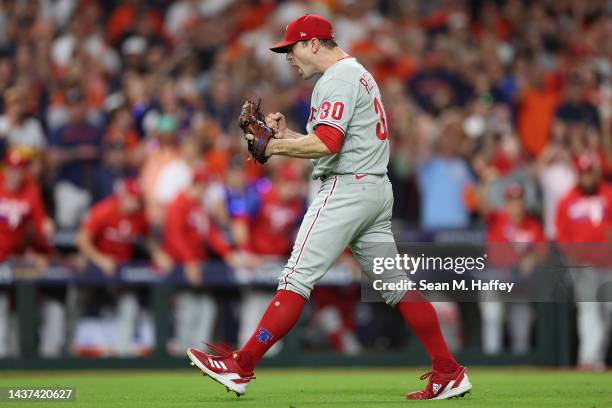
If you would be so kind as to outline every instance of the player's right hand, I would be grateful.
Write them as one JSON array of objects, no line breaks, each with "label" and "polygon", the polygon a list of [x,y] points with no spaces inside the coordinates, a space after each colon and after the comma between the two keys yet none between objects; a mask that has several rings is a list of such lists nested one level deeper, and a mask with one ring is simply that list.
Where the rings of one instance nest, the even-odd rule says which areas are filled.
[{"label": "player's right hand", "polygon": [[266,125],[275,131],[277,138],[284,138],[285,132],[287,128],[285,117],[281,112],[277,112],[266,115]]}]

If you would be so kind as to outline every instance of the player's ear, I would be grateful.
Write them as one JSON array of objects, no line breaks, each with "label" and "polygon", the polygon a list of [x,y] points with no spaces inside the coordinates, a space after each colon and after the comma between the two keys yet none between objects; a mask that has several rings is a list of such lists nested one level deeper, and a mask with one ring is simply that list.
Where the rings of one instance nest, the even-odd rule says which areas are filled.
[{"label": "player's ear", "polygon": [[317,38],[312,38],[309,42],[310,47],[313,52],[313,53],[317,53],[319,49],[321,44],[319,39]]}]

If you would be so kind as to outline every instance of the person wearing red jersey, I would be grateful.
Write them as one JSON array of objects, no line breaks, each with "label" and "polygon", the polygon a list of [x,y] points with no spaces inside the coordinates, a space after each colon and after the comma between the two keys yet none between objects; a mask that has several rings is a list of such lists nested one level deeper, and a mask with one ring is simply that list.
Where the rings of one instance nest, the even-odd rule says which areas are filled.
[{"label": "person wearing red jersey", "polygon": [[[125,179],[118,183],[116,187],[116,193],[93,206],[82,224],[76,240],[77,247],[84,256],[106,276],[111,277],[116,274],[118,266],[131,260],[138,241],[142,238],[156,266],[163,271],[168,271],[172,265],[170,258],[159,246],[150,234],[142,203],[142,196],[140,186],[135,180]],[[132,339],[135,332],[139,307],[137,296],[133,291],[122,291],[118,300],[114,352],[120,355],[129,355],[134,353],[133,343]]]},{"label": "person wearing red jersey", "polygon": [[[50,253],[50,246],[48,242],[53,230],[53,226],[45,210],[39,188],[36,182],[28,173],[28,161],[18,150],[12,149],[5,158],[4,167],[0,172],[0,264],[15,256],[24,255],[32,260],[40,273],[46,268],[47,261],[42,253]],[[42,309],[42,321],[40,349],[42,355],[48,355],[60,350],[63,344],[63,310],[55,300],[45,299]],[[0,290],[0,357],[6,356],[9,351],[9,303],[7,294]],[[54,325],[57,330],[49,330],[51,326],[48,317],[48,310],[61,310]]]},{"label": "person wearing red jersey", "polygon": [[[487,210],[485,205],[487,224],[487,245],[488,263],[492,269],[487,272],[501,275],[494,277],[514,281],[526,281],[534,272],[536,267],[546,254],[546,241],[541,223],[535,218],[528,214],[524,200],[524,190],[521,184],[514,182],[507,185],[505,192],[505,206],[498,210]],[[497,354],[502,351],[503,337],[504,303],[495,300],[495,296],[490,293],[482,293],[484,302],[481,303],[483,351],[487,354]],[[523,354],[528,352],[530,342],[529,338],[533,313],[531,306],[525,302],[512,302],[507,304],[507,313],[512,352],[516,354]]]},{"label": "person wearing red jersey", "polygon": [[29,246],[47,252],[51,249],[48,243],[53,227],[44,207],[40,190],[37,184],[28,174],[27,167],[28,161],[14,149],[6,157],[4,170],[0,174],[0,237],[0,262],[6,261],[11,255],[23,253]]},{"label": "person wearing red jersey", "polygon": [[568,263],[573,278],[577,303],[577,322],[579,343],[578,356],[578,363],[581,368],[596,370],[604,369],[610,326],[612,319],[612,302],[597,302],[597,290],[611,280],[611,264],[610,260],[612,237],[612,184],[602,181],[600,162],[595,156],[584,155],[577,158],[578,182],[559,203],[556,218],[557,242]]},{"label": "person wearing red jersey", "polygon": [[299,174],[289,164],[285,164],[274,174],[272,188],[262,194],[257,210],[248,222],[249,238],[247,248],[258,255],[267,256],[288,256],[293,246],[293,241],[297,226],[303,216],[305,209],[305,204],[301,189]]},{"label": "person wearing red jersey", "polygon": [[208,292],[201,289],[204,272],[204,265],[208,257],[208,249],[214,250],[231,267],[237,267],[240,262],[238,253],[233,250],[207,212],[203,201],[209,178],[209,170],[202,166],[194,169],[191,185],[177,196],[167,207],[163,232],[163,247],[175,262],[182,265],[184,276],[190,288],[179,292],[176,298],[176,344],[179,351],[204,341],[210,341],[212,337],[217,307],[214,299]]},{"label": "person wearing red jersey", "polygon": [[126,179],[118,183],[115,194],[94,205],[82,225],[77,237],[77,246],[86,257],[107,276],[113,276],[116,272],[118,265],[131,260],[138,238],[144,238],[147,246],[155,263],[163,269],[168,269],[170,265],[170,260],[157,244],[149,235],[149,226],[143,211],[140,186],[135,180]]},{"label": "person wearing red jersey", "polygon": [[[293,246],[293,242],[297,229],[305,211],[305,203],[304,196],[301,192],[301,185],[298,172],[288,164],[284,164],[275,172],[271,185],[268,190],[261,193],[258,200],[258,204],[252,213],[239,216],[240,220],[246,223],[247,236],[244,245],[246,249],[258,256],[262,256],[262,264],[248,271],[256,275],[264,275],[266,271],[277,270],[287,259]],[[257,326],[258,318],[263,314],[274,294],[272,288],[250,286],[242,290],[240,321],[240,325],[238,333],[238,342],[245,343]],[[282,346],[282,342],[277,342],[265,356],[272,356],[279,352]]]}]

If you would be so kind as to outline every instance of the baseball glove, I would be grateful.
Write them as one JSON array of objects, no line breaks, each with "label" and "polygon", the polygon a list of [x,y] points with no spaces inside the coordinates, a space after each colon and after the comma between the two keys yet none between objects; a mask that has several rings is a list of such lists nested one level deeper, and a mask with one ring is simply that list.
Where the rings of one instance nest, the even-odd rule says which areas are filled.
[{"label": "baseball glove", "polygon": [[241,111],[239,118],[239,125],[245,134],[251,134],[254,136],[253,140],[248,140],[248,150],[254,159],[263,165],[269,158],[265,155],[266,148],[271,138],[275,138],[275,132],[265,124],[265,118],[260,109],[260,102],[256,104],[248,99],[243,105]]}]

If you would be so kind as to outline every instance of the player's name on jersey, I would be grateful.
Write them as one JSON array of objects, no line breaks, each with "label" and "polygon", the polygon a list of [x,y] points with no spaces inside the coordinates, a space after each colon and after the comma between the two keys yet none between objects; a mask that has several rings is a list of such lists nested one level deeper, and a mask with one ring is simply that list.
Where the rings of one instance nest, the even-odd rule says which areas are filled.
[{"label": "player's name on jersey", "polygon": [[495,279],[493,280],[475,279],[470,281],[461,279],[455,279],[443,282],[432,282],[424,279],[416,280],[403,279],[399,281],[391,282],[385,282],[381,279],[372,281],[373,288],[377,291],[404,291],[411,290],[434,291],[498,291],[510,293],[515,286],[515,282],[504,282]]}]

